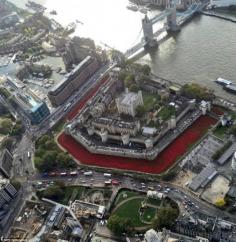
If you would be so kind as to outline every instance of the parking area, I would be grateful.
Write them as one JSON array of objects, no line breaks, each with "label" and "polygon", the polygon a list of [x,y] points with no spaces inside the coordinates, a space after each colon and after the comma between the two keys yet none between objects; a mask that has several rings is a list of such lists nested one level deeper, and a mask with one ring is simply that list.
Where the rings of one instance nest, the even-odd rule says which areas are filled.
[{"label": "parking area", "polygon": [[202,194],[202,196],[201,197],[208,202],[212,204],[215,204],[218,200],[226,198],[225,197],[225,196],[229,190],[230,181],[224,177],[220,175],[215,178],[215,179],[205,190]]}]

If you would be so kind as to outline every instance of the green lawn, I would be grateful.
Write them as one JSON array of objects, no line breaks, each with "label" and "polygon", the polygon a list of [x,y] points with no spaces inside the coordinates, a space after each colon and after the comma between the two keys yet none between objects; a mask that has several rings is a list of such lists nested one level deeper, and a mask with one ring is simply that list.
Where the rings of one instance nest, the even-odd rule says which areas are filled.
[{"label": "green lawn", "polygon": [[120,217],[126,218],[130,218],[132,220],[135,227],[141,227],[146,225],[140,220],[139,211],[141,204],[144,199],[145,198],[135,198],[125,203],[118,208],[114,213],[115,214]]},{"label": "green lawn", "polygon": [[160,206],[161,204],[161,200],[159,199],[148,198],[146,202],[146,204],[149,204],[155,206]]},{"label": "green lawn", "polygon": [[150,111],[154,106],[158,104],[158,100],[160,99],[158,95],[156,94],[151,94],[144,92],[142,92],[144,105],[146,112]]},{"label": "green lawn", "polygon": [[155,218],[157,210],[157,209],[151,207],[147,207],[147,209],[146,207],[142,216],[142,220],[148,223],[153,222],[151,221]]},{"label": "green lawn", "polygon": [[230,111],[229,112],[229,113],[234,121],[235,119],[236,121],[236,112]]},{"label": "green lawn", "polygon": [[216,128],[213,132],[213,134],[221,139],[223,139],[225,134],[229,129],[229,128],[225,126],[226,127],[220,126]]},{"label": "green lawn", "polygon": [[127,199],[128,198],[132,197],[139,196],[139,194],[135,192],[131,191],[126,190],[128,191],[123,191],[119,193],[115,201],[115,206],[116,206],[121,202]]},{"label": "green lawn", "polygon": [[171,106],[164,106],[160,111],[158,114],[158,116],[162,118],[163,121],[168,120],[171,116],[175,114],[175,108]]}]

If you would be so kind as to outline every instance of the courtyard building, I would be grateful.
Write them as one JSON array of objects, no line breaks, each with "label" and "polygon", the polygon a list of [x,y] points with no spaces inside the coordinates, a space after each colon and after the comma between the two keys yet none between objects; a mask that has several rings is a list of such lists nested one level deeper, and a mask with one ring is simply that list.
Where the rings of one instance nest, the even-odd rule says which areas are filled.
[{"label": "courtyard building", "polygon": [[143,101],[142,92],[140,91],[137,93],[129,92],[128,88],[126,88],[125,93],[120,96],[121,97],[116,98],[116,103],[119,114],[124,114],[129,115],[133,117],[135,117],[136,113],[136,108],[141,105],[143,105]]}]

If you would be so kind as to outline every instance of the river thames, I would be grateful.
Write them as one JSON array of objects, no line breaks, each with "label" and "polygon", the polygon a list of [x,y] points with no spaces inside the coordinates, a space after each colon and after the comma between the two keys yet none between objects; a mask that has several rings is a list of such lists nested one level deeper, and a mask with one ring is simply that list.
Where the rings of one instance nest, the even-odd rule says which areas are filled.
[{"label": "river thames", "polygon": [[[184,26],[179,33],[168,38],[155,50],[141,58],[139,62],[150,64],[154,73],[162,77],[181,83],[195,82],[213,89],[217,94],[230,100],[236,102],[236,96],[230,94],[222,90],[214,81],[218,77],[229,79],[236,83],[236,70],[235,66],[236,60],[236,23],[229,22],[216,18],[205,16],[197,16]],[[124,51],[140,40],[141,20],[144,15],[139,12],[134,12],[126,9],[129,0],[101,0],[97,1],[91,0],[69,0],[65,1],[51,0],[38,0],[37,2],[43,4],[49,11],[56,10],[58,14],[54,18],[63,25],[80,20],[83,24],[77,24],[76,34],[80,36],[84,36],[93,38],[97,44],[105,43],[114,48]],[[24,7],[27,0],[10,0],[19,6]]]}]

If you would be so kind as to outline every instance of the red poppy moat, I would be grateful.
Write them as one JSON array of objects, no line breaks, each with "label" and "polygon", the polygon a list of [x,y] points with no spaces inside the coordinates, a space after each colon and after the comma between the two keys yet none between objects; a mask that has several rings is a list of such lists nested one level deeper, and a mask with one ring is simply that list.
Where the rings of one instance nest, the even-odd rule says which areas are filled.
[{"label": "red poppy moat", "polygon": [[104,155],[93,154],[86,150],[86,149],[70,136],[63,133],[58,137],[58,141],[60,145],[70,153],[75,159],[79,160],[82,164],[103,167],[128,170],[155,174],[159,174],[169,169],[175,162],[179,157],[185,154],[189,146],[193,144],[197,141],[206,133],[210,126],[215,124],[217,120],[211,117],[206,115],[207,116],[202,116],[196,121],[186,130],[174,141],[153,160],[135,159]]}]

